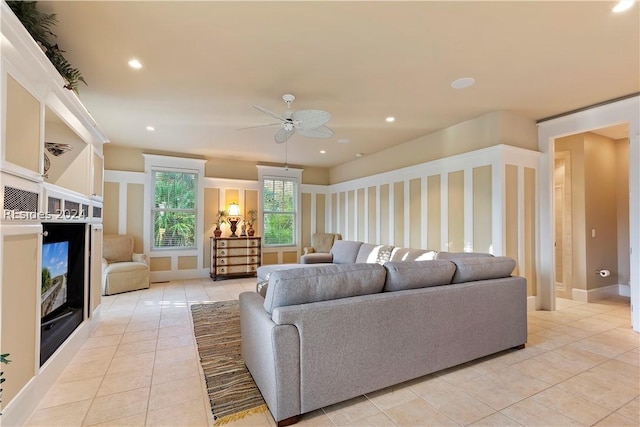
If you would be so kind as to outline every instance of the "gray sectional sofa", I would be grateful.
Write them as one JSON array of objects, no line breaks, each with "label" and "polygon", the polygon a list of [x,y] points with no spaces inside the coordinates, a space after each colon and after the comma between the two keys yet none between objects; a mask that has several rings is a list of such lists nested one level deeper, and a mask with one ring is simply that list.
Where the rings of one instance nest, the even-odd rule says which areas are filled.
[{"label": "gray sectional sofa", "polygon": [[294,423],[301,414],[507,349],[524,347],[527,336],[526,283],[524,278],[510,276],[516,263],[507,257],[458,257],[448,254],[451,259],[362,263],[325,264],[270,271],[265,298],[255,291],[240,294],[242,355],[278,426]]},{"label": "gray sectional sofa", "polygon": [[271,272],[279,270],[298,268],[302,266],[332,264],[373,263],[377,263],[382,264],[388,261],[429,260],[437,258],[438,252],[431,250],[413,249],[397,247],[386,245],[364,243],[360,241],[336,240],[333,244],[329,253],[312,253],[301,256],[299,264],[288,264],[266,265],[259,267],[257,271],[258,283],[267,281]]}]

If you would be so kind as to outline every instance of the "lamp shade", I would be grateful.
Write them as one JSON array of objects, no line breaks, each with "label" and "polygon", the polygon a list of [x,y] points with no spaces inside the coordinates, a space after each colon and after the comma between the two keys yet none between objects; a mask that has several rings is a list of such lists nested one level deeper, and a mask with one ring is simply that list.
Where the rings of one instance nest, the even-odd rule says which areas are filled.
[{"label": "lamp shade", "polygon": [[229,205],[228,212],[228,216],[240,216],[240,209],[238,204],[236,203],[232,203]]}]

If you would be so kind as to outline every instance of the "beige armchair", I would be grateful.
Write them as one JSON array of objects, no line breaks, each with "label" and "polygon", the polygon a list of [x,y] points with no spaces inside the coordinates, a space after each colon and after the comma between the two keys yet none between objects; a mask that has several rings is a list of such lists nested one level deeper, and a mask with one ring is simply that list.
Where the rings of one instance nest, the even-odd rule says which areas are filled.
[{"label": "beige armchair", "polygon": [[[314,233],[311,237],[311,246],[303,248],[303,254],[301,258],[301,263],[322,262],[330,262],[331,255],[330,254],[331,249],[335,241],[342,239],[341,235],[336,233]],[[324,259],[328,257],[328,260]]]},{"label": "beige armchair", "polygon": [[102,281],[102,295],[109,295],[136,290],[149,288],[149,265],[147,255],[133,253],[134,240],[132,236],[124,235],[104,235],[103,240]]}]

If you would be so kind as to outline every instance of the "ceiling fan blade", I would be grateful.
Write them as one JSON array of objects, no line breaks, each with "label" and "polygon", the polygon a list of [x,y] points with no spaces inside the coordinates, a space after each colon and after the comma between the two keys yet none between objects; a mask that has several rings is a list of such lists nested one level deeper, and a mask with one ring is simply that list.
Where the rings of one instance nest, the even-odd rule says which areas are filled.
[{"label": "ceiling fan blade", "polygon": [[264,113],[268,115],[281,121],[285,121],[285,118],[263,107],[257,105],[253,105],[254,107],[255,108]]},{"label": "ceiling fan blade", "polygon": [[334,131],[330,128],[326,126],[321,126],[311,129],[307,129],[297,128],[296,130],[300,135],[308,137],[317,138],[329,138],[334,135]]},{"label": "ceiling fan blade", "polygon": [[280,126],[283,124],[279,122],[277,123],[273,123],[269,124],[252,126],[240,128],[235,130],[244,130],[258,128],[274,126],[278,125]]},{"label": "ceiling fan blade", "polygon": [[280,144],[285,142],[293,135],[294,131],[295,130],[287,130],[283,128],[281,128],[275,133],[274,138],[275,142]]},{"label": "ceiling fan blade", "polygon": [[319,127],[327,123],[331,118],[331,114],[325,111],[321,110],[301,110],[293,112],[291,118],[296,124],[296,129],[303,129],[307,130]]}]

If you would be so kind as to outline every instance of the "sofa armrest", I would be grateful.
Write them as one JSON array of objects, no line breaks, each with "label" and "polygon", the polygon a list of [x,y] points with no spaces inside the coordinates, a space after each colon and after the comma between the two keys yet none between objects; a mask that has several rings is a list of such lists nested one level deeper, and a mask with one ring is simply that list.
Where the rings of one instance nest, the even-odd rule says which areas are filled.
[{"label": "sofa armrest", "polygon": [[307,255],[308,254],[316,252],[314,251],[316,250],[312,247],[304,247],[303,250],[303,255]]},{"label": "sofa armrest", "polygon": [[141,254],[133,253],[132,256],[132,261],[135,262],[145,263],[145,264],[149,265],[149,263],[148,258],[146,254]]},{"label": "sofa armrest", "polygon": [[333,255],[329,253],[312,253],[301,256],[300,261],[301,264],[307,264],[328,263],[332,263],[333,259]]},{"label": "sofa armrest", "polygon": [[242,342],[242,356],[246,365],[260,390],[275,420],[280,421],[301,414],[300,391],[300,341],[297,328],[292,325],[277,325],[271,320],[271,315],[264,310],[264,298],[255,292],[246,292],[239,295],[241,336]]},{"label": "sofa armrest", "polygon": [[102,258],[102,271],[104,271],[108,266],[109,265],[107,260],[104,258]]}]

